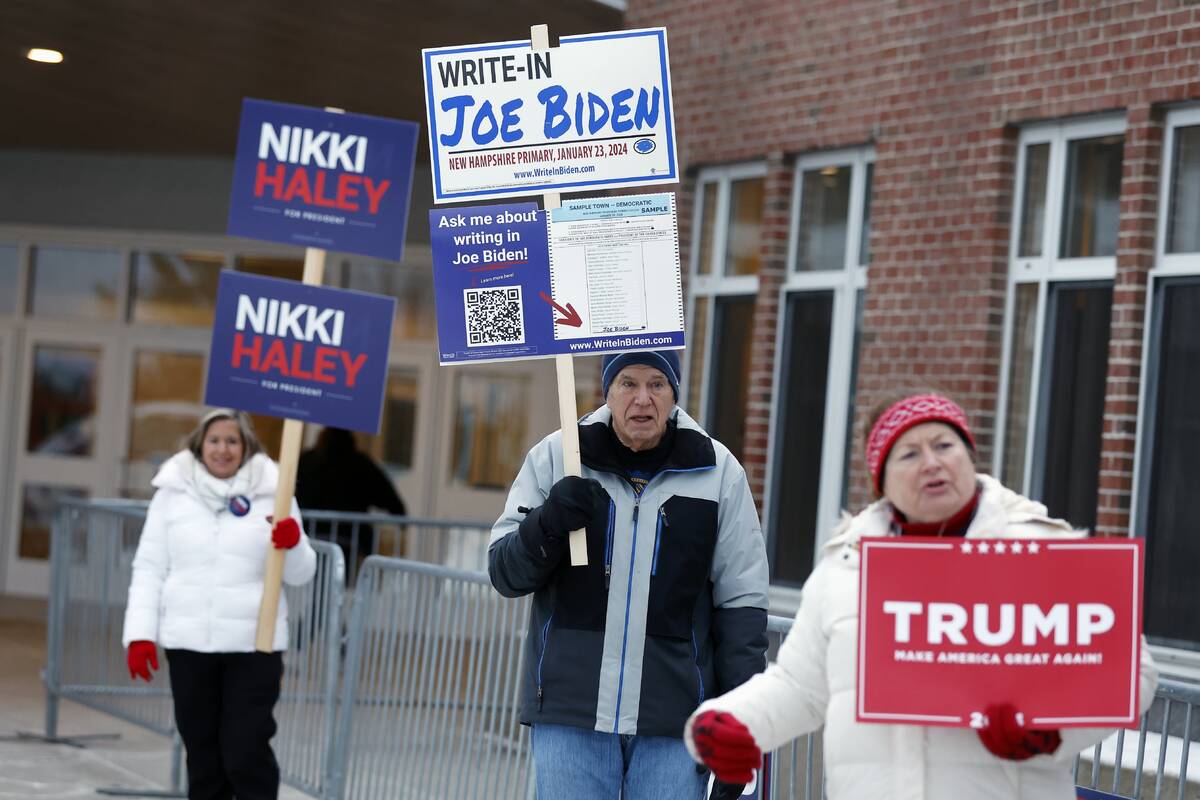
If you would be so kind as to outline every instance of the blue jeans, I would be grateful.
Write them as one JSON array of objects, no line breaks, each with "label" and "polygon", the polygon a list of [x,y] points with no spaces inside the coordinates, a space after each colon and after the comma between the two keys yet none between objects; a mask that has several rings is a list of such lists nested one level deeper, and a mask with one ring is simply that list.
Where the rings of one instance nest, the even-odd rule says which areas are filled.
[{"label": "blue jeans", "polygon": [[531,736],[536,775],[538,800],[560,800],[578,798],[609,800],[703,800],[709,774],[696,764],[689,755],[682,740],[668,737],[612,734],[568,726],[539,724],[533,726]]}]

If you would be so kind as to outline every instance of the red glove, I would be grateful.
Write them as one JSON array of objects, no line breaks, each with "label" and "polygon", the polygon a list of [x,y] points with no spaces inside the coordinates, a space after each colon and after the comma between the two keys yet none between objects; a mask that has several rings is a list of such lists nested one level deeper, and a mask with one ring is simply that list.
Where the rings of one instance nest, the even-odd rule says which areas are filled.
[{"label": "red glove", "polygon": [[127,664],[132,681],[139,676],[149,683],[152,679],[152,671],[159,668],[155,643],[147,640],[137,640],[130,643],[127,653]]},{"label": "red glove", "polygon": [[1054,753],[1062,743],[1059,731],[1055,729],[1033,730],[1024,727],[1022,718],[1011,704],[991,704],[985,709],[986,725],[977,732],[981,741],[988,751],[997,757],[1015,761],[1022,761],[1037,755]]},{"label": "red glove", "polygon": [[276,549],[289,549],[297,545],[300,540],[301,530],[295,519],[291,517],[287,517],[274,525],[272,532],[272,541]]},{"label": "red glove", "polygon": [[702,713],[695,718],[692,728],[692,735],[696,750],[705,764],[711,769],[718,780],[727,783],[749,783],[753,778],[752,770],[761,766],[762,754],[749,730],[731,714],[709,710]]}]

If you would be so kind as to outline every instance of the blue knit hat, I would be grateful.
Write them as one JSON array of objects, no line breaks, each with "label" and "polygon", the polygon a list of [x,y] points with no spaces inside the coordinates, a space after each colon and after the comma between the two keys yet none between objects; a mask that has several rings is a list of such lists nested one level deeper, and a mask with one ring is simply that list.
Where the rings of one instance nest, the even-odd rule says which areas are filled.
[{"label": "blue knit hat", "polygon": [[659,370],[665,375],[673,390],[676,402],[679,398],[680,362],[677,350],[665,350],[661,351],[639,351],[605,355],[602,362],[602,394],[607,398],[609,387],[612,381],[623,368],[630,365],[645,365]]}]

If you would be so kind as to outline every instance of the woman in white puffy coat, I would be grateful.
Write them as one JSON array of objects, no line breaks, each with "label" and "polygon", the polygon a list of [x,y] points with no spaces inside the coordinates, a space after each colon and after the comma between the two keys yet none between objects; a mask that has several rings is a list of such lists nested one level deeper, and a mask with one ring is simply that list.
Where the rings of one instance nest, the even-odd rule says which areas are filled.
[{"label": "woman in white puffy coat", "polygon": [[292,516],[270,525],[279,469],[262,451],[246,413],[219,408],[207,414],[189,437],[187,447],[164,463],[153,481],[155,489],[134,560],[123,634],[131,676],[150,680],[158,665],[156,644],[164,648],[169,666],[176,723],[186,749],[190,799],[197,800],[274,800],[278,795],[279,769],[269,743],[276,729],[272,711],[278,699],[283,668],[282,653],[287,647],[287,611],[285,597],[280,599],[272,654],[255,652],[257,622],[269,547],[287,550],[282,577],[287,584],[301,585],[313,578],[317,558],[300,527],[294,501]]},{"label": "woman in white puffy coat", "polygon": [[[991,477],[975,473],[974,442],[963,411],[940,394],[904,395],[873,416],[867,443],[868,468],[880,500],[838,525],[822,559],[804,586],[800,609],[775,663],[743,685],[700,706],[686,724],[685,740],[694,757],[712,768],[718,778],[735,782],[747,779],[763,753],[824,725],[824,756],[828,797],[832,800],[962,800],[1073,800],[1075,795],[1070,766],[1077,753],[1110,735],[1109,729],[1032,730],[1022,726],[1019,710],[999,701],[985,710],[989,725],[979,732],[963,728],[858,723],[855,718],[855,661],[858,621],[859,541],[862,537],[894,535],[1020,537],[1079,537],[1066,522],[1048,517],[1046,507],[1010,491]],[[1143,642],[1140,672],[1141,712],[1152,703],[1157,680],[1155,667]]]}]

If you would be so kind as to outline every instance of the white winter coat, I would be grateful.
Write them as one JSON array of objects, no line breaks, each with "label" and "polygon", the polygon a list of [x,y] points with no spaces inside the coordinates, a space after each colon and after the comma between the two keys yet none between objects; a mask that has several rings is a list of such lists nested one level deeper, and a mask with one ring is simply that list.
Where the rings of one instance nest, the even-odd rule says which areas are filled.
[{"label": "white winter coat", "polygon": [[[225,507],[215,511],[211,496],[203,497],[194,477],[197,461],[186,449],[166,461],[152,482],[157,490],[151,501],[134,560],[122,640],[125,646],[136,640],[150,640],[166,648],[208,652],[253,652],[268,550],[272,547],[271,526],[265,518],[272,513],[279,469],[265,454],[254,455],[238,473],[245,471],[244,494],[251,501],[250,513],[238,518]],[[286,553],[283,575],[286,584],[302,585],[314,576],[317,556],[302,532],[300,542]],[[275,628],[274,651],[287,650],[287,599],[281,595]],[[298,509],[293,501],[292,515],[299,521]]]},{"label": "white winter coat", "polygon": [[[882,499],[839,525],[824,557],[805,584],[800,609],[774,665],[733,691],[703,703],[696,713],[714,709],[730,713],[747,726],[764,753],[824,724],[824,754],[829,800],[963,800],[1074,800],[1071,761],[1081,750],[1107,737],[1109,729],[1061,729],[1062,744],[1056,753],[1016,762],[991,756],[972,729],[859,723],[855,721],[855,671],[860,537],[888,535],[893,513],[891,503]],[[1010,491],[988,475],[979,478],[983,491],[967,537],[1079,537],[1065,522],[1049,518],[1044,506]],[[1140,686],[1141,710],[1146,711],[1153,699],[1158,675],[1143,641]],[[684,733],[689,748],[696,755],[691,733],[693,714]]]}]

